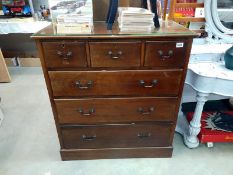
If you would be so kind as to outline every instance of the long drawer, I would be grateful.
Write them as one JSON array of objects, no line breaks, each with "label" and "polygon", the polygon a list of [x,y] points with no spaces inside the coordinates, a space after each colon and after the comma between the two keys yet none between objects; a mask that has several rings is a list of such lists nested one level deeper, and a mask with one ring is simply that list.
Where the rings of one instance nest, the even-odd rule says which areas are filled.
[{"label": "long drawer", "polygon": [[181,81],[182,70],[169,70],[165,71],[157,70],[140,70],[136,71],[63,71],[50,71],[49,75],[51,82],[54,97],[77,97],[100,96],[177,96],[178,94]]},{"label": "long drawer", "polygon": [[86,126],[62,127],[61,131],[63,140],[63,144],[65,149],[81,149],[102,148],[109,148],[144,147],[165,147],[171,145],[171,137],[172,125],[168,124],[154,124],[142,125],[131,124],[129,125],[114,125],[92,126]]},{"label": "long drawer", "polygon": [[97,98],[95,99],[85,99],[63,100],[55,100],[58,115],[59,123],[66,124],[84,124],[107,123],[121,123],[125,122],[156,121],[174,121],[175,115],[174,116],[177,100],[177,98]]}]

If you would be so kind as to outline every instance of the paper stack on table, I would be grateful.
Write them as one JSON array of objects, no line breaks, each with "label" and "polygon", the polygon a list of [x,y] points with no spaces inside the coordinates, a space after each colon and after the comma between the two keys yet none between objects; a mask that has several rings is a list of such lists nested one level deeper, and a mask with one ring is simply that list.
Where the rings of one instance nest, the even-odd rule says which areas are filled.
[{"label": "paper stack on table", "polygon": [[118,21],[119,27],[122,32],[126,31],[135,32],[150,32],[154,30],[154,21],[153,23],[154,14],[150,11],[146,9],[141,8],[127,7],[119,7],[118,10],[119,14]]},{"label": "paper stack on table", "polygon": [[92,0],[75,0],[71,1],[63,0],[54,0],[57,2],[51,6],[51,12],[53,21],[55,21],[57,28],[57,33],[60,34],[81,34],[90,33],[92,32],[93,24],[93,11]]},{"label": "paper stack on table", "polygon": [[79,15],[73,14],[75,15],[59,15],[57,18],[57,33],[65,33],[69,34],[82,33],[90,33],[92,32],[93,24],[93,19],[92,15]]}]

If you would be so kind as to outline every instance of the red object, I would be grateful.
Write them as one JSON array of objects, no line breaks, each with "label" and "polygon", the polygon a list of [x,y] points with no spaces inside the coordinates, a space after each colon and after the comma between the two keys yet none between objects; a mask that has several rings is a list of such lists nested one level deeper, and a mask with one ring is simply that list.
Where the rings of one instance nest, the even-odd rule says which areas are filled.
[{"label": "red object", "polygon": [[11,10],[11,12],[16,13],[21,13],[23,9],[20,7],[12,7]]},{"label": "red object", "polygon": [[[208,126],[207,122],[204,120],[206,120],[211,116],[212,116],[217,112],[204,112],[202,113],[201,126],[201,130],[198,136],[199,139],[201,143],[214,142],[233,142],[233,132],[229,132],[217,130],[216,129],[214,130],[207,128],[204,127]],[[188,114],[187,112],[187,117],[188,121],[191,121],[194,113],[193,112],[189,112]],[[223,113],[228,114],[229,114],[233,116],[233,111],[228,111]]]},{"label": "red object", "polygon": [[[175,13],[182,14],[183,17],[194,17],[195,15],[195,8],[176,8],[175,11]],[[195,3],[198,1],[196,0],[177,0],[177,3]]]}]

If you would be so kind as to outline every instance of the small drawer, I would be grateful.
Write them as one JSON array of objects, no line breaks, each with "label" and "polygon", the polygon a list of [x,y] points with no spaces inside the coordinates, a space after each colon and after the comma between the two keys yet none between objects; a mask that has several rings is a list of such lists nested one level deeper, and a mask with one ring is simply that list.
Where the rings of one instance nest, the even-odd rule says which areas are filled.
[{"label": "small drawer", "polygon": [[44,42],[42,43],[44,51],[45,61],[47,67],[50,68],[68,68],[83,67],[87,67],[86,51],[84,42],[69,41],[65,41],[63,42]]},{"label": "small drawer", "polygon": [[61,131],[63,140],[63,144],[65,149],[82,149],[115,148],[140,147],[164,147],[171,146],[172,125],[168,124],[149,124],[145,125],[141,124],[137,125],[138,124],[127,124],[123,125],[109,125],[93,126],[95,125],[84,126],[62,127]]},{"label": "small drawer", "polygon": [[134,122],[138,122],[142,121],[146,122],[151,121],[175,121],[175,111],[177,102],[177,98],[152,98],[106,98],[84,99],[64,100],[56,99],[55,102],[57,110],[58,115],[59,123],[64,124],[85,124],[108,123],[115,123]]},{"label": "small drawer", "polygon": [[180,42],[170,41],[172,42],[163,41],[159,41],[153,42],[146,42],[146,47],[145,62],[144,66],[152,67],[165,68],[181,68],[184,66],[186,49],[186,42],[182,41]]},{"label": "small drawer", "polygon": [[93,67],[139,67],[140,65],[141,51],[141,42],[90,42],[89,45],[90,45],[91,65]]},{"label": "small drawer", "polygon": [[179,89],[181,81],[182,70],[178,70],[174,71],[170,70],[159,71],[151,70],[143,71],[140,70],[136,71],[63,71],[49,71],[49,75],[51,82],[54,97],[88,97],[93,96],[97,97],[106,96],[134,96],[138,97],[143,96],[158,96],[162,97],[167,96],[171,97],[178,96]]}]

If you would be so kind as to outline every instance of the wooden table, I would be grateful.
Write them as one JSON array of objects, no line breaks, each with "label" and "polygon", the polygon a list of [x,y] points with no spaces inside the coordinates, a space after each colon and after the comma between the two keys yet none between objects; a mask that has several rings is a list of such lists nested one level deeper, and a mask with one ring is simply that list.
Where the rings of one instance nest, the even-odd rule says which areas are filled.
[{"label": "wooden table", "polygon": [[[184,138],[184,142],[188,148],[197,148],[199,145],[199,141],[197,137],[200,131],[201,127],[201,118],[203,107],[207,101],[211,98],[212,99],[228,98],[233,97],[233,71],[225,68],[225,64],[223,60],[223,55],[226,50],[233,45],[227,44],[210,44],[206,44],[193,46],[192,53],[185,82],[185,83],[193,88],[196,92],[196,100],[197,102],[195,110],[192,121],[189,123],[184,115],[181,111],[181,107],[180,109],[176,131],[182,134]],[[183,102],[190,102],[189,98],[185,97],[187,94],[184,90],[183,95]],[[215,95],[214,98],[210,96]]]}]

